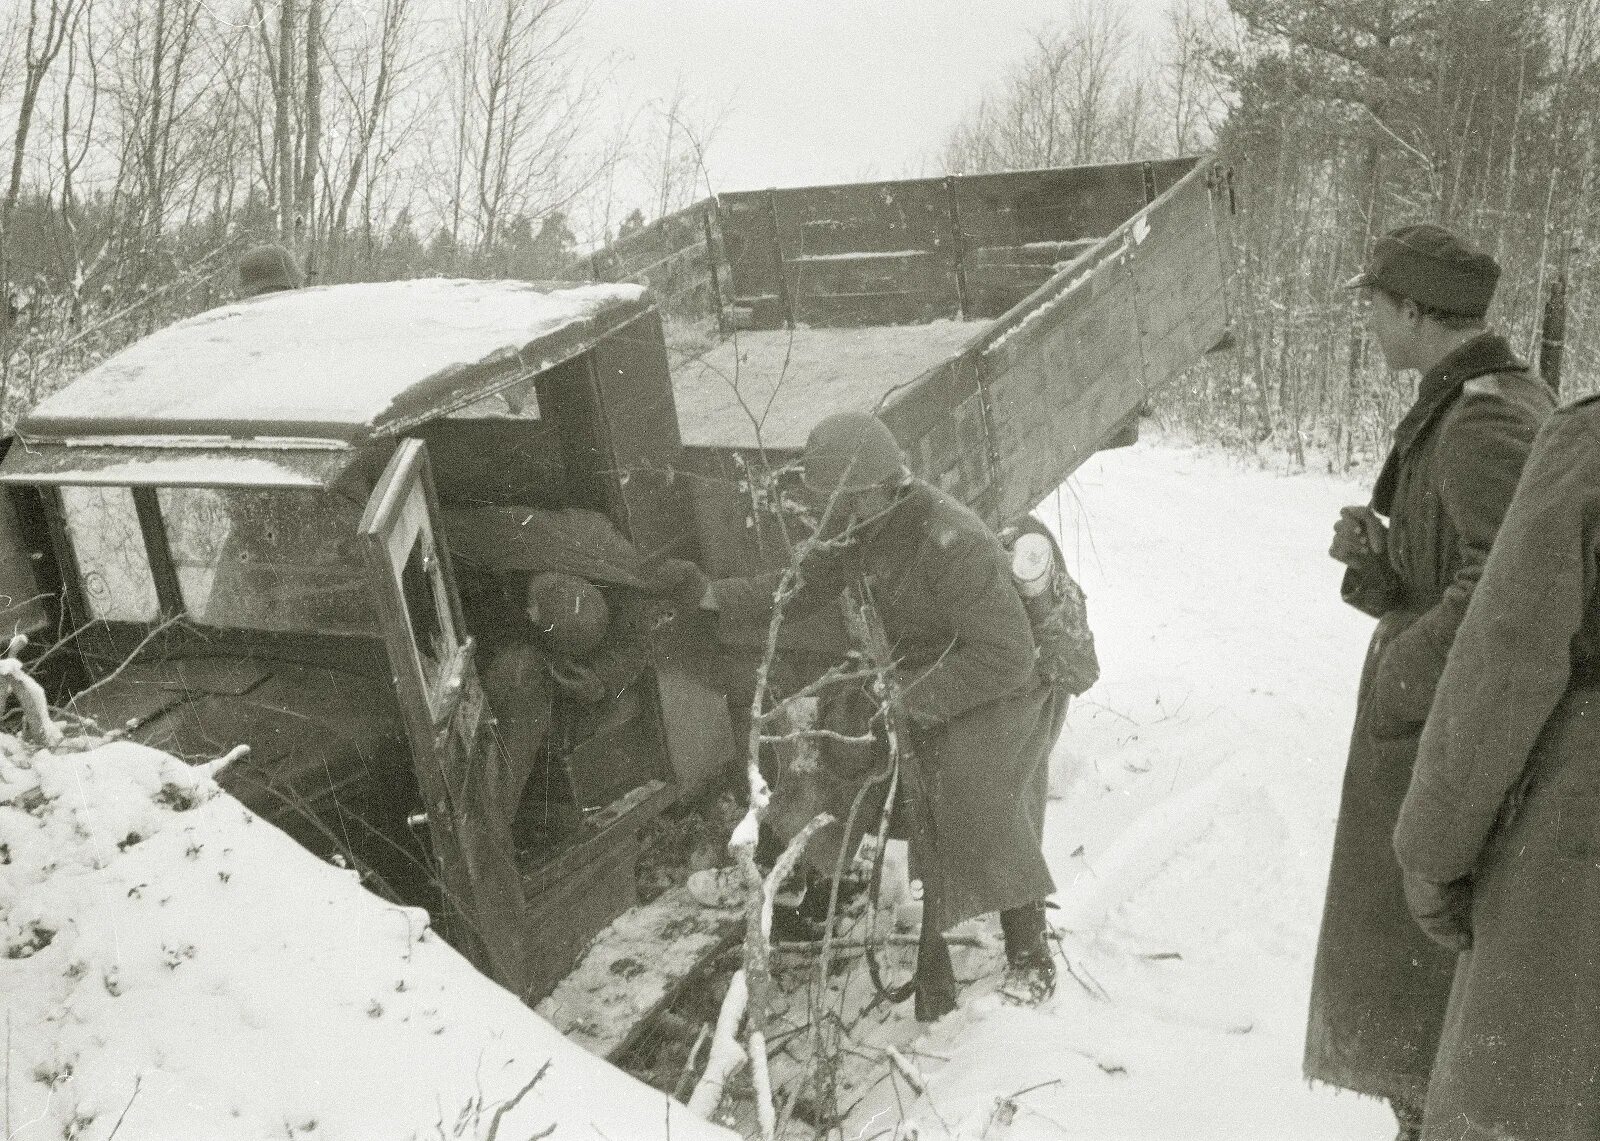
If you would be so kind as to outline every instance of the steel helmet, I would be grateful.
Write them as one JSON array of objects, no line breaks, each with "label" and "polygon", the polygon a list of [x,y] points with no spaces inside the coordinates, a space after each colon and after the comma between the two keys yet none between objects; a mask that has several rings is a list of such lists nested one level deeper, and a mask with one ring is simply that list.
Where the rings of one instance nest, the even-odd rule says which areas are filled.
[{"label": "steel helmet", "polygon": [[556,653],[569,657],[585,657],[597,649],[605,634],[609,619],[608,608],[603,595],[593,584],[574,576],[557,572],[543,572],[531,578],[528,589],[528,601],[537,611],[536,624]]},{"label": "steel helmet", "polygon": [[818,422],[809,435],[802,459],[804,484],[814,492],[831,495],[838,491],[850,493],[868,490],[896,479],[904,470],[904,455],[897,441],[880,419],[867,412],[844,412],[831,415]]},{"label": "steel helmet", "polygon": [[297,289],[302,285],[301,275],[292,255],[282,245],[269,244],[253,247],[242,256],[238,268],[240,293],[247,298],[270,292]]}]

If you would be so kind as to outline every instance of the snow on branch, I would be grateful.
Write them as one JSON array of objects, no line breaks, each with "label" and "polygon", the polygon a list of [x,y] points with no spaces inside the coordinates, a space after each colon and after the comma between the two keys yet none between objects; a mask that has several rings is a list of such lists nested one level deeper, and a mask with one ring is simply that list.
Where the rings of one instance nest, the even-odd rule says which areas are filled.
[{"label": "snow on branch", "polygon": [[16,634],[11,638],[4,656],[0,658],[0,677],[4,679],[10,693],[16,696],[22,708],[29,729],[35,737],[47,747],[53,748],[61,744],[65,734],[50,716],[48,700],[42,687],[27,672],[17,656],[28,645],[26,635]]}]

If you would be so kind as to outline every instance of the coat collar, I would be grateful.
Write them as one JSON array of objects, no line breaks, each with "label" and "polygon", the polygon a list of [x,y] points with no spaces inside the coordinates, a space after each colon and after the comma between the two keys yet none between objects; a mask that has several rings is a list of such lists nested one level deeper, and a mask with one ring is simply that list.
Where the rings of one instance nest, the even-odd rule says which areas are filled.
[{"label": "coat collar", "polygon": [[1389,516],[1401,463],[1437,419],[1458,397],[1467,381],[1487,374],[1510,371],[1525,371],[1527,366],[1514,356],[1507,341],[1497,334],[1484,332],[1459,346],[1422,376],[1415,402],[1396,429],[1393,444],[1374,486],[1371,505],[1378,513]]}]

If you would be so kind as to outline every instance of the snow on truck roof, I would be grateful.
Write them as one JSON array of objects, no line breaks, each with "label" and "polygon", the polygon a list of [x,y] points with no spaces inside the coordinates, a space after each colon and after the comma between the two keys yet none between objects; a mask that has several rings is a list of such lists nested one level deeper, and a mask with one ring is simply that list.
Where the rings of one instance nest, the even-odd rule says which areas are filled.
[{"label": "snow on truck roof", "polygon": [[542,370],[584,351],[603,331],[644,311],[644,288],[636,285],[424,279],[328,286],[268,294],[223,305],[153,333],[117,353],[35,407],[17,426],[27,436],[96,436],[142,434],[308,437],[354,440],[404,427],[508,381]]}]

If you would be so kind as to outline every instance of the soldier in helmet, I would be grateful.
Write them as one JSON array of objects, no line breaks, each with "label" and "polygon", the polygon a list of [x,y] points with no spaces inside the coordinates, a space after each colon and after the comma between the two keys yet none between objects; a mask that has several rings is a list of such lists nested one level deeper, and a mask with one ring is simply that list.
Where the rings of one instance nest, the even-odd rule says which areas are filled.
[{"label": "soldier in helmet", "polygon": [[240,296],[248,298],[271,292],[299,289],[303,283],[302,275],[291,253],[282,246],[275,244],[264,244],[252,248],[241,257],[238,268]]},{"label": "soldier in helmet", "polygon": [[615,620],[603,593],[593,584],[572,574],[543,571],[528,578],[522,622],[512,621],[510,631],[498,631],[483,678],[484,689],[496,719],[497,734],[505,763],[495,800],[514,815],[528,781],[538,766],[546,739],[559,722],[573,735],[579,735],[608,696],[614,696],[634,680],[646,662],[635,623]]},{"label": "soldier in helmet", "polygon": [[[1040,837],[1048,755],[1059,727],[1052,684],[1040,674],[1030,620],[1011,575],[1011,562],[996,535],[966,506],[908,473],[901,450],[884,423],[868,413],[844,413],[825,418],[811,431],[804,455],[804,483],[813,495],[829,504],[825,518],[837,520],[837,536],[802,564],[802,587],[784,606],[784,615],[799,618],[828,606],[853,584],[865,590],[878,612],[900,675],[912,749],[928,802],[920,809],[927,825],[911,837],[913,862],[926,885],[924,920],[915,991],[917,1018],[937,1019],[957,1005],[957,987],[942,932],[973,916],[999,911],[1009,963],[1004,992],[1015,1001],[1035,1003],[1053,992],[1054,974],[1042,903],[1054,889]],[[670,561],[660,568],[676,601],[718,612],[721,623],[766,625],[773,607],[778,575],[709,581],[692,562]]]}]

